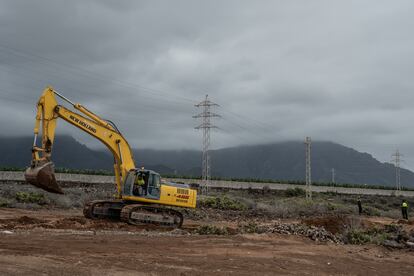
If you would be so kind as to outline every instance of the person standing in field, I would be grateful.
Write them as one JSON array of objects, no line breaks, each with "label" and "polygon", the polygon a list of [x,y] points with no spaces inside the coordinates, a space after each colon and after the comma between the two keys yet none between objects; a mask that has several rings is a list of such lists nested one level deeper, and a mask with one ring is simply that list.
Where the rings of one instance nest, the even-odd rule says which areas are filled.
[{"label": "person standing in field", "polygon": [[401,207],[403,219],[409,220],[408,219],[408,204],[406,200],[403,200]]},{"label": "person standing in field", "polygon": [[362,211],[362,206],[361,197],[358,197],[358,198],[357,202],[359,215],[361,215],[363,210]]}]

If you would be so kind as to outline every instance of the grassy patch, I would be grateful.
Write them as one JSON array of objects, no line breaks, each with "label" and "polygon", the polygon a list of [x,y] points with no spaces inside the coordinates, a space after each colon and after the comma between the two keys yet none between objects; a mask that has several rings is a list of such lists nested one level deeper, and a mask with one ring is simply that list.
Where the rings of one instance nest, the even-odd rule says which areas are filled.
[{"label": "grassy patch", "polygon": [[197,233],[201,235],[228,235],[229,233],[227,229],[228,228],[213,226],[215,225],[201,225],[203,226],[199,226],[195,231]]},{"label": "grassy patch", "polygon": [[349,231],[348,231],[345,236],[346,240],[347,243],[352,244],[357,244],[359,245],[369,243],[373,240],[372,239],[371,235],[370,235],[363,230],[359,229],[354,229]]},{"label": "grassy patch", "polygon": [[198,206],[203,207],[215,209],[226,210],[233,210],[242,211],[247,209],[247,206],[238,200],[232,199],[226,196],[221,196],[223,197],[211,197],[201,198],[198,202]]},{"label": "grassy patch", "polygon": [[9,207],[10,203],[9,201],[3,198],[0,198],[0,207]]},{"label": "grassy patch", "polygon": [[289,188],[285,190],[285,196],[290,197],[299,197],[307,195],[305,190],[301,188],[296,187],[294,188]]},{"label": "grassy patch", "polygon": [[266,228],[259,224],[253,221],[251,221],[246,224],[240,224],[238,227],[242,234],[243,233],[250,233],[248,234],[256,233],[260,234],[266,232]]},{"label": "grassy patch", "polygon": [[367,215],[368,216],[381,216],[381,213],[377,208],[369,206],[367,206],[363,209],[363,213]]},{"label": "grassy patch", "polygon": [[48,203],[44,194],[42,194],[31,192],[17,192],[16,195],[16,200],[21,203],[35,203],[40,205],[44,205]]},{"label": "grassy patch", "polygon": [[392,224],[379,227],[380,226],[371,227],[367,227],[359,223],[351,223],[348,229],[344,232],[343,236],[345,243],[352,244],[364,244],[369,243],[374,244],[381,245],[387,240],[394,240],[401,235],[402,231],[401,225]]}]

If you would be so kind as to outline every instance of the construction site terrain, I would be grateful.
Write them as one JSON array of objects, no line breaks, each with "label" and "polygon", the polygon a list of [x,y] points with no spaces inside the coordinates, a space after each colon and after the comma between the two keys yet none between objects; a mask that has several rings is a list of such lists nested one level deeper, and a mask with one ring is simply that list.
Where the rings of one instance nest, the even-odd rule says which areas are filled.
[{"label": "construction site terrain", "polygon": [[67,189],[64,196],[52,195],[24,185],[3,182],[0,187],[0,275],[276,275],[411,275],[414,270],[414,222],[399,220],[399,198],[383,197],[363,197],[364,215],[356,214],[356,196],[332,194],[316,194],[311,203],[304,200],[302,190],[294,190],[275,192],[223,191],[200,197],[199,206],[196,210],[183,210],[186,219],[182,229],[171,229],[154,226],[134,226],[119,222],[104,220],[88,220],[82,216],[82,204],[89,198],[105,198],[111,196],[112,190],[88,190],[84,185]]}]

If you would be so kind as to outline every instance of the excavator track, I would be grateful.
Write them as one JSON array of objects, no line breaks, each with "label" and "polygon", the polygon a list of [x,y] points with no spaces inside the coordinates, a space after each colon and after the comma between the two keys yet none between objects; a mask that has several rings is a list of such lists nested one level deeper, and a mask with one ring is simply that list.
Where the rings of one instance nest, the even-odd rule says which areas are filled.
[{"label": "excavator track", "polygon": [[96,200],[88,203],[84,205],[83,213],[86,218],[93,219],[106,219],[119,220],[122,208],[126,205],[124,202],[117,200]]},{"label": "excavator track", "polygon": [[123,207],[121,211],[121,221],[134,225],[141,225],[150,224],[165,227],[180,228],[183,223],[183,215],[179,212],[175,210],[163,207],[152,206],[137,204],[131,204]]}]

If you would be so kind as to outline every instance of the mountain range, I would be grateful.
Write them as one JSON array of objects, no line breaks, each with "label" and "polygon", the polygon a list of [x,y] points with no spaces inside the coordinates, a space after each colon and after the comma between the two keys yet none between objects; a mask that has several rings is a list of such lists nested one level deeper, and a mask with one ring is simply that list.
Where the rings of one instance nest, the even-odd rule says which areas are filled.
[{"label": "mountain range", "polygon": [[[211,151],[212,175],[217,177],[286,180],[305,180],[305,150],[303,142],[295,141],[289,141],[270,144],[242,146],[226,148]],[[331,142],[316,142],[312,142],[312,181],[319,182],[330,182],[333,168],[335,172],[335,179],[337,183],[344,183],[395,186],[395,168],[392,164],[379,162],[371,154],[359,152],[351,148]],[[201,152],[194,150],[170,150],[134,149],[133,152],[137,167],[144,166],[164,174],[172,175],[201,176]],[[80,143],[70,136],[57,136],[55,140],[53,159],[57,167],[76,169],[98,169],[113,170],[113,158],[108,151],[91,149]],[[0,167],[25,167],[30,163],[31,155],[31,146],[33,142],[31,137],[0,137]],[[406,187],[414,187],[414,174],[411,170],[401,169],[401,184]]]}]

